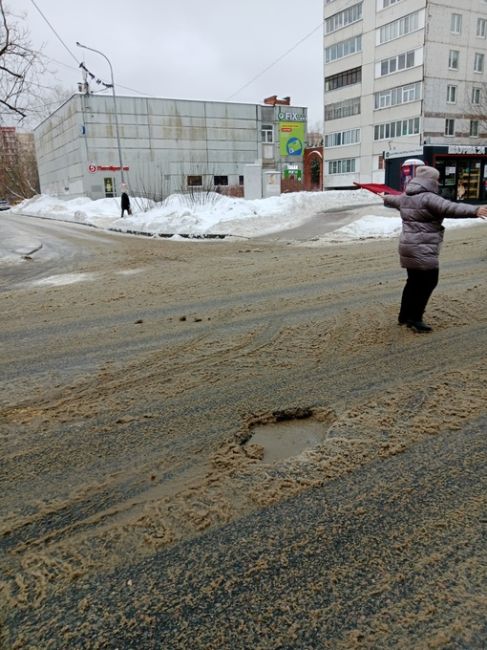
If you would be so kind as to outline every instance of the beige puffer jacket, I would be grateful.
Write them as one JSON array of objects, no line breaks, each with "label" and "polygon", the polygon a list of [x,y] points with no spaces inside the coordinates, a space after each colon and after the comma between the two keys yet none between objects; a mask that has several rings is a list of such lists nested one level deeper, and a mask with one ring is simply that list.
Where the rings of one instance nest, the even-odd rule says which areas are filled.
[{"label": "beige puffer jacket", "polygon": [[439,186],[436,180],[425,178],[413,178],[408,184],[404,193],[400,195],[385,195],[384,200],[385,205],[400,210],[402,221],[402,231],[399,242],[400,265],[405,268],[425,270],[439,268],[439,253],[443,237],[444,229],[442,222],[444,218],[469,218],[476,217],[478,206],[452,202],[439,196]]}]

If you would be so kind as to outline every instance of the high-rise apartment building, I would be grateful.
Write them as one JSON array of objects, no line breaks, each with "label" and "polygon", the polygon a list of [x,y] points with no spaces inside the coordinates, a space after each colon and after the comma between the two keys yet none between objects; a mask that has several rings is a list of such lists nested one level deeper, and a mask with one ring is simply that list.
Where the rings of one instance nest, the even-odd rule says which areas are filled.
[{"label": "high-rise apartment building", "polygon": [[[325,87],[324,101],[325,123],[324,130],[325,188],[352,186],[353,181],[384,183],[384,158],[428,146],[447,145],[452,150],[481,153],[487,142],[487,0],[324,0],[324,65]],[[483,162],[478,168],[480,176],[487,167]]]}]

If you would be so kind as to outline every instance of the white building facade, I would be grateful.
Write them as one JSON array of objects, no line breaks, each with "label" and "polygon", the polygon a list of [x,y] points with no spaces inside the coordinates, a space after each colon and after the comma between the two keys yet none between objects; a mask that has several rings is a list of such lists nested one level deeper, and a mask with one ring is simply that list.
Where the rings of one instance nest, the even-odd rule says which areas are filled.
[{"label": "white building facade", "polygon": [[216,190],[229,193],[250,192],[249,199],[281,193],[281,180],[289,173],[302,176],[304,141],[307,125],[307,108],[300,107],[120,96],[116,98],[80,92],[70,98],[34,130],[41,192],[71,198],[86,196],[95,199],[120,195],[122,181],[128,185],[131,194],[160,200],[175,192]]},{"label": "white building facade", "polygon": [[419,150],[425,145],[460,145],[474,148],[486,145],[487,101],[487,0],[362,0],[355,2],[348,0],[324,0],[324,70],[325,82],[324,105],[324,188],[352,187],[354,182],[384,183],[384,158],[398,153]]}]

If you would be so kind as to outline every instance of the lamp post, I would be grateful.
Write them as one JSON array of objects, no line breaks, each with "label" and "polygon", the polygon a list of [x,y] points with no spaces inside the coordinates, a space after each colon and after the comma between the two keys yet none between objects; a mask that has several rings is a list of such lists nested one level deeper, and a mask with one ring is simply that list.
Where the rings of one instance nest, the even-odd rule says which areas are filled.
[{"label": "lamp post", "polygon": [[78,42],[76,42],[76,45],[81,48],[89,50],[99,54],[107,61],[110,69],[112,90],[113,99],[114,107],[114,112],[116,131],[117,144],[118,148],[119,161],[121,176],[121,183],[124,184],[124,175],[122,159],[122,154],[120,138],[119,127],[117,104],[113,71],[113,69],[110,61],[106,55],[100,51],[94,48],[89,47]]}]

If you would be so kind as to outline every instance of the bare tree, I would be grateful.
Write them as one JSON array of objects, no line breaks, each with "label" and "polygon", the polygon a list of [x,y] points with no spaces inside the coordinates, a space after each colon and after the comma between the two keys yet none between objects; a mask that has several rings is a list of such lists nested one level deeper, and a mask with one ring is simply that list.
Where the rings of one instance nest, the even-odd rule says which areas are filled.
[{"label": "bare tree", "polygon": [[0,122],[5,121],[1,118],[7,116],[21,122],[29,113],[29,102],[36,93],[32,93],[32,86],[35,82],[37,74],[43,69],[42,55],[33,49],[29,39],[29,33],[9,11],[6,7],[5,0],[0,0]]},{"label": "bare tree", "polygon": [[44,90],[43,92],[39,91],[37,93],[37,101],[31,105],[29,105],[30,113],[36,123],[48,117],[60,106],[70,98],[73,94],[72,90],[67,89],[59,84],[56,84],[51,87]]},{"label": "bare tree", "polygon": [[0,128],[0,197],[5,197],[14,201],[31,197],[39,192],[39,182],[33,137],[31,133],[17,133],[15,127]]}]

